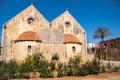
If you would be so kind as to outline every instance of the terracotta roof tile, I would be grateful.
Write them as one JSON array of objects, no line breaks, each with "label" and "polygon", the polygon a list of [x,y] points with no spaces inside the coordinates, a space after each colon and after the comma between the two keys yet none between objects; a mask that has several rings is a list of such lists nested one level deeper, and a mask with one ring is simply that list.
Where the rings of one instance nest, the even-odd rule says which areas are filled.
[{"label": "terracotta roof tile", "polygon": [[64,34],[64,43],[81,43],[78,38],[71,34]]},{"label": "terracotta roof tile", "polygon": [[42,41],[41,38],[34,32],[32,31],[28,31],[23,33],[15,40],[18,41]]}]

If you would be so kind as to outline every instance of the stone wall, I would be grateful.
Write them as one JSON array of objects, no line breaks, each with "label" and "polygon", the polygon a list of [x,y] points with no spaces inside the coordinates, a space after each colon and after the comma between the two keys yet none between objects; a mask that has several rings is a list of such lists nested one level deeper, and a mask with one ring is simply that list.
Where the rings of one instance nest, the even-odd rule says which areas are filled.
[{"label": "stone wall", "polygon": [[64,33],[65,34],[71,34],[75,36],[79,39],[83,46],[82,50],[83,54],[87,53],[86,50],[87,50],[86,37],[86,33],[84,29],[82,27],[75,19],[69,12],[69,11],[66,10],[65,12],[56,18],[51,22],[51,27],[56,29]]},{"label": "stone wall", "polygon": [[64,45],[62,44],[48,43],[41,43],[40,53],[41,52],[42,52],[44,57],[48,60],[50,61],[53,55],[56,53],[59,55],[60,59],[60,60],[64,60]]},{"label": "stone wall", "polygon": [[[85,54],[87,49],[86,40],[86,33],[84,29],[82,27],[75,19],[67,10],[61,15],[54,19],[53,21],[49,22],[43,17],[41,13],[38,12],[36,8],[32,5],[29,6],[29,7],[24,10],[14,17],[9,21],[3,25],[2,38],[2,44],[3,48],[2,51],[4,60],[8,60],[12,58],[20,59],[24,59],[27,55],[27,47],[30,45],[34,47],[34,50],[36,47],[38,52],[43,52],[45,57],[49,60],[50,60],[53,54],[58,53],[61,59],[62,60],[63,60],[64,62],[66,53],[70,56],[68,56],[69,58],[72,53],[71,52],[71,47],[74,46],[76,47],[76,53],[80,53]],[[13,42],[23,33],[27,31],[31,31],[36,32],[41,39],[43,41],[39,44],[38,42],[34,42],[33,40],[29,41],[25,40],[18,42]],[[78,38],[81,44],[76,44],[78,43],[73,44],[71,43],[66,45],[66,43],[64,46],[64,34],[71,34]],[[66,47],[67,45],[67,51],[65,51]],[[33,53],[37,52],[35,51],[31,52]]]},{"label": "stone wall", "polygon": [[101,64],[105,65],[106,67],[109,63],[111,66],[111,67],[118,66],[116,67],[120,67],[120,61],[112,61],[100,60]]},{"label": "stone wall", "polygon": [[[67,52],[66,55],[67,58],[72,57],[75,55],[80,54],[78,55],[83,55],[82,50],[82,45],[80,44],[72,43],[68,43],[70,44],[65,44],[65,51]],[[73,49],[74,47],[74,51]]]},{"label": "stone wall", "polygon": [[114,61],[120,61],[120,47],[115,47],[111,48],[108,48],[108,58]]},{"label": "stone wall", "polygon": [[[32,55],[33,53],[39,52],[40,46],[42,44],[40,42],[36,42],[36,41],[20,41],[20,42],[16,42],[16,43],[14,43],[13,51],[10,53],[11,55],[9,56],[9,58],[11,58],[11,59],[13,58],[13,59],[16,59],[17,61],[24,60],[27,57],[27,55]],[[28,46],[31,46],[31,48],[30,51],[28,51]],[[8,57],[7,58],[8,58]]]}]

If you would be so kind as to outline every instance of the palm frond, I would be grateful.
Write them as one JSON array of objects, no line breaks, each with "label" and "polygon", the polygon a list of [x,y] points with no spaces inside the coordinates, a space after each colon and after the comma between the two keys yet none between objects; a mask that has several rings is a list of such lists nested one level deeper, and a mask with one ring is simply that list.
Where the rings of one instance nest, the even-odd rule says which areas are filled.
[{"label": "palm frond", "polygon": [[104,37],[112,35],[109,28],[107,27],[98,27],[94,32],[93,38],[96,39],[97,38],[101,38],[103,41]]}]

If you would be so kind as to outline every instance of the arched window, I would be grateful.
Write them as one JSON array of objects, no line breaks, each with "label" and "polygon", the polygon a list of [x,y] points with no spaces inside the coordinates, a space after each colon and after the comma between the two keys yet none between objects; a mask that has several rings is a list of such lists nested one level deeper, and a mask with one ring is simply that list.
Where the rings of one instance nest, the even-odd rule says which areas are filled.
[{"label": "arched window", "polygon": [[72,52],[75,53],[76,51],[76,49],[73,45],[72,50]]},{"label": "arched window", "polygon": [[27,21],[30,25],[31,24],[34,22],[34,19],[32,18],[28,18]]},{"label": "arched window", "polygon": [[27,48],[27,51],[30,52],[32,51],[32,48],[30,44]]},{"label": "arched window", "polygon": [[65,25],[67,28],[70,27],[71,23],[67,21],[66,23],[65,21]]},{"label": "arched window", "polygon": [[111,47],[115,47],[114,46],[111,42],[111,45],[110,43]]},{"label": "arched window", "polygon": [[107,44],[104,44],[105,49],[107,46]]}]

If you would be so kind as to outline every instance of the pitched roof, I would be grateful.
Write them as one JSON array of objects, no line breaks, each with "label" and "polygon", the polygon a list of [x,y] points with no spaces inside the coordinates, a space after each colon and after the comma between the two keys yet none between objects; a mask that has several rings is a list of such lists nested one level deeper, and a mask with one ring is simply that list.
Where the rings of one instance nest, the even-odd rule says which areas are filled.
[{"label": "pitched roof", "polygon": [[[35,15],[37,13],[43,20],[49,23],[49,21],[37,10],[39,9],[35,9],[37,8],[32,4],[30,5],[26,8],[21,11],[16,15],[10,19],[5,23],[4,22],[3,26],[7,24],[13,20],[15,19],[15,21],[17,17],[21,16],[21,14],[26,14],[24,13],[31,12],[35,12]],[[35,16],[30,16],[33,17]],[[30,14],[32,13],[28,13]],[[18,18],[17,20],[19,20]]]},{"label": "pitched roof", "polygon": [[32,31],[28,31],[23,33],[15,40],[18,41],[42,41],[41,38],[34,32]]},{"label": "pitched roof", "polygon": [[64,43],[81,43],[78,38],[71,34],[64,34]]}]

